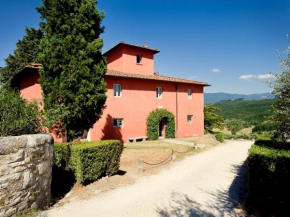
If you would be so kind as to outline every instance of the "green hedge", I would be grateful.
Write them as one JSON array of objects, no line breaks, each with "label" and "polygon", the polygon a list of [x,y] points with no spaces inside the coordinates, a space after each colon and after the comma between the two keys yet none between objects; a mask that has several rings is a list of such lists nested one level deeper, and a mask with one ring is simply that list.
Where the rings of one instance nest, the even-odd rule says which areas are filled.
[{"label": "green hedge", "polygon": [[98,179],[103,176],[115,174],[119,169],[120,163],[120,159],[123,149],[123,142],[116,140],[104,140],[104,141],[73,143],[55,144],[54,153],[54,157],[53,161],[55,166],[60,167],[64,169],[69,169],[73,171],[78,182],[83,184],[87,184]]},{"label": "green hedge", "polygon": [[224,137],[226,139],[243,139],[248,140],[257,139],[258,137],[258,135],[254,134],[245,134],[235,135],[231,135],[225,134]]},{"label": "green hedge", "polygon": [[[263,141],[261,140],[254,144],[249,151],[249,155],[247,164],[248,168],[248,188],[249,204],[263,216],[286,216],[287,212],[289,215],[290,193],[290,153],[289,148],[290,144],[284,143],[279,143],[271,141]],[[272,147],[277,147],[280,149],[275,149]]]},{"label": "green hedge", "polygon": [[259,137],[255,142],[255,145],[262,147],[266,147],[280,150],[290,150],[290,143],[281,142],[277,141],[270,140],[270,138],[263,138],[263,139]]},{"label": "green hedge", "polygon": [[220,132],[212,132],[212,134],[216,137],[217,141],[222,142],[224,142],[224,133]]},{"label": "green hedge", "polygon": [[69,170],[70,154],[70,146],[75,143],[55,143],[54,146],[54,151],[53,162],[55,166],[63,168],[67,170],[68,168]]},{"label": "green hedge", "polygon": [[171,112],[165,109],[156,109],[150,113],[147,119],[147,135],[149,140],[156,140],[159,138],[158,133],[158,128],[160,121],[162,121],[163,118],[167,118],[166,129],[165,137],[168,138],[175,138],[175,120],[174,122],[175,117]]}]

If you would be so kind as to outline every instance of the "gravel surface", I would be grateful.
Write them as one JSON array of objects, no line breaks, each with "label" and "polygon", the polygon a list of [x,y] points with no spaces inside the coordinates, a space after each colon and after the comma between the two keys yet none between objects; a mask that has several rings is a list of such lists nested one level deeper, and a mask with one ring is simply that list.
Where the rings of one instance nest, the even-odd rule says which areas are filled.
[{"label": "gravel surface", "polygon": [[152,176],[143,178],[132,185],[120,188],[83,201],[74,201],[59,207],[53,208],[46,213],[48,216],[71,217],[75,216],[114,217],[135,217],[142,216],[146,217],[163,216],[225,216],[243,216],[239,209],[240,192],[242,178],[245,173],[244,161],[246,160],[248,154],[248,150],[253,142],[249,141],[230,141],[225,144],[216,147],[207,151],[194,155],[190,156],[183,160],[175,163],[170,168]]}]

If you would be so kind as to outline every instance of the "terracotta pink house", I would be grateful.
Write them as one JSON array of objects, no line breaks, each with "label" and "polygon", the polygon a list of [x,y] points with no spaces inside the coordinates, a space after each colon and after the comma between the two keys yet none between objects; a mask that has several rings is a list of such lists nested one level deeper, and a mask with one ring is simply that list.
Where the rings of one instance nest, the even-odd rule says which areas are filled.
[{"label": "terracotta pink house", "polygon": [[[107,95],[106,108],[101,119],[88,131],[87,140],[92,141],[106,139],[118,139],[123,141],[127,141],[131,138],[141,138],[146,136],[147,130],[146,120],[150,112],[159,108],[167,109],[175,115],[176,137],[200,136],[204,136],[204,115],[203,111],[204,105],[204,87],[210,85],[204,82],[196,81],[164,76],[154,73],[154,55],[160,52],[156,49],[148,48],[146,45],[138,46],[121,42],[103,54],[107,57],[107,72],[105,78],[108,90]],[[41,87],[38,81],[39,77],[38,69],[42,66],[39,64],[30,64],[19,72],[16,80],[22,96],[29,100],[34,99],[41,99]],[[159,123],[159,136],[164,136],[166,128],[166,121]],[[65,142],[66,138],[55,138],[59,142]]]}]

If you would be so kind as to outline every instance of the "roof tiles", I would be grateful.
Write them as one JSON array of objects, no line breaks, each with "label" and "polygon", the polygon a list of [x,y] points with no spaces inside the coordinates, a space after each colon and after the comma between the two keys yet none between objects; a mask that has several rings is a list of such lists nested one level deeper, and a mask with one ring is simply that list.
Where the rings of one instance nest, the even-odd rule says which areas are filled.
[{"label": "roof tiles", "polygon": [[169,82],[180,83],[193,84],[206,86],[210,86],[208,83],[199,81],[190,80],[178,78],[166,76],[156,74],[150,75],[140,74],[128,73],[112,70],[107,70],[106,76],[124,77],[129,78],[143,79],[150,80],[164,81]]}]

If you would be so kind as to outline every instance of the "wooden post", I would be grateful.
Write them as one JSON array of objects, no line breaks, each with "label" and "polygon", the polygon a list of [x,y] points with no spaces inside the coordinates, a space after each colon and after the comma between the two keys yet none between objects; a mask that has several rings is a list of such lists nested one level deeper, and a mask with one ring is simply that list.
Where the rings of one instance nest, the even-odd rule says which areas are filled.
[{"label": "wooden post", "polygon": [[140,173],[143,173],[144,171],[144,160],[143,159],[139,159],[138,165],[138,169]]},{"label": "wooden post", "polygon": [[176,160],[176,156],[173,150],[172,153],[172,160],[175,161]]}]

